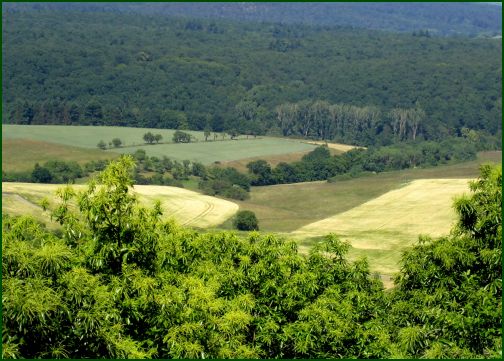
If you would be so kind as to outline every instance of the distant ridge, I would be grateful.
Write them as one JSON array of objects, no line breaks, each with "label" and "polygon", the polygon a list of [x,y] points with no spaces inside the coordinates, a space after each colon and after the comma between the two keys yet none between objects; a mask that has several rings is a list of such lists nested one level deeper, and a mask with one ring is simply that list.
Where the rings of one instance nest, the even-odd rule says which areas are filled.
[{"label": "distant ridge", "polygon": [[397,32],[410,32],[427,29],[433,35],[445,35],[494,36],[502,34],[502,13],[495,10],[495,5],[502,6],[502,3],[495,2],[481,3],[337,3],[319,3],[315,2],[297,3],[256,3],[252,2],[220,3],[182,3],[178,2],[166,3],[105,3],[3,3],[3,10],[14,11],[68,10],[118,12],[129,12],[153,15],[177,16],[201,18],[223,18],[244,21],[292,23],[299,23],[323,26],[348,26]]}]

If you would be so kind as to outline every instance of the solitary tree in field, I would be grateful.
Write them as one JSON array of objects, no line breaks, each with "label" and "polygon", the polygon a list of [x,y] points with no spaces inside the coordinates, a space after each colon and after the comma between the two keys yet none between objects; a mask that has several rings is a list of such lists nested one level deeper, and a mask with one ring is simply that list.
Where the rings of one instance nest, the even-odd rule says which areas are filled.
[{"label": "solitary tree in field", "polygon": [[156,143],[160,143],[158,142],[161,141],[163,137],[162,136],[161,134],[157,134],[155,135],[154,136],[154,141],[155,139]]},{"label": "solitary tree in field", "polygon": [[104,150],[106,149],[106,143],[102,140],[100,140],[97,145],[98,148]]},{"label": "solitary tree in field", "polygon": [[155,140],[155,135],[150,132],[148,132],[144,134],[143,138],[146,143],[152,144]]},{"label": "solitary tree in field", "polygon": [[122,141],[118,138],[114,138],[113,140],[112,138],[112,145],[116,148],[120,147],[122,145]]},{"label": "solitary tree in field", "polygon": [[257,230],[259,229],[258,222],[254,212],[245,210],[243,211],[239,211],[236,216],[233,222],[234,227],[239,230],[249,231],[252,230]]}]

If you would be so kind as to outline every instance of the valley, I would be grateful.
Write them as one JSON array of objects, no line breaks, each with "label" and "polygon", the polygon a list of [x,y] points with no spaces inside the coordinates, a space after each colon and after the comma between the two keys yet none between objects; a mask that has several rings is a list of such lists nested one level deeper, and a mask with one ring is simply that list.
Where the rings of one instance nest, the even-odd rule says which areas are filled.
[{"label": "valley", "polygon": [[[363,176],[354,179],[330,182],[323,181],[256,187],[252,187],[250,199],[245,201],[228,200],[204,195],[196,188],[192,191],[175,187],[135,185],[134,190],[142,204],[149,206],[157,199],[161,201],[164,213],[163,219],[175,219],[180,225],[206,229],[232,229],[232,217],[239,210],[251,210],[257,215],[261,231],[273,232],[298,242],[300,252],[305,253],[326,234],[332,233],[351,244],[349,259],[368,258],[372,272],[376,272],[385,277],[391,277],[397,270],[402,253],[414,244],[420,235],[436,237],[447,234],[455,219],[452,203],[453,198],[468,191],[468,182],[477,176],[481,163],[501,163],[502,152],[479,152],[477,160],[451,165],[420,169],[410,169]],[[57,224],[51,223],[48,212],[41,212],[39,202],[45,197],[53,197],[56,189],[62,185],[45,185],[29,183],[3,183],[2,210],[8,214],[19,215],[28,213],[57,229]],[[246,171],[245,164],[254,159],[246,158],[221,164],[229,166],[243,165],[239,170]],[[293,152],[278,157],[284,160],[295,159],[299,153]],[[91,153],[110,153],[88,148],[82,148]],[[77,190],[83,189],[84,185],[75,185]],[[277,156],[271,156],[273,165]],[[173,144],[175,148],[183,144]],[[144,130],[138,129],[138,135]]]},{"label": "valley", "polygon": [[74,3],[7,3],[2,4],[2,359],[502,359],[502,7],[487,3],[251,3]]}]

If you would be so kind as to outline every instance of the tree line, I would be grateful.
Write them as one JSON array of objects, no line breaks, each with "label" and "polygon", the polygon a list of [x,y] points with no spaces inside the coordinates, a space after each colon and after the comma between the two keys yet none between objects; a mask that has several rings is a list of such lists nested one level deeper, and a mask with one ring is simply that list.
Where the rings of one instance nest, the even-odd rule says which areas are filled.
[{"label": "tree line", "polygon": [[150,209],[142,208],[131,191],[133,181],[130,176],[135,161],[130,157],[124,157],[110,165],[79,194],[68,186],[59,191],[59,201],[42,203],[62,228],[51,232],[28,216],[12,217],[2,213],[2,276],[3,358],[383,358],[502,358],[502,267],[502,167],[482,166],[480,177],[471,183],[471,193],[454,202],[459,219],[450,234],[439,239],[420,238],[419,243],[403,254],[400,271],[394,279],[395,288],[385,293],[378,276],[370,273],[366,258],[350,262],[346,256],[350,245],[329,234],[305,255],[298,253],[297,244],[281,237],[253,232],[240,237],[230,232],[199,232],[181,227],[172,221],[162,221],[159,202]]},{"label": "tree line", "polygon": [[385,113],[375,106],[360,107],[347,104],[331,104],[326,101],[313,101],[306,100],[296,103],[287,103],[281,104],[275,108],[277,124],[281,131],[283,136],[298,136],[317,139],[338,141],[348,143],[364,145],[369,145],[385,143],[387,144],[410,140],[416,140],[417,136],[424,138],[430,138],[423,128],[423,124],[426,119],[426,114],[422,107],[417,102],[413,108],[394,108],[390,111]]},{"label": "tree line", "polygon": [[[243,3],[213,3],[209,4],[191,3],[187,4],[173,3],[148,3],[144,4],[112,3],[103,4],[97,3],[44,3],[40,4],[22,3],[8,3],[4,9],[9,13],[19,11],[62,11],[127,13],[170,16],[174,15],[189,18],[231,19],[242,22],[271,22],[290,25],[275,29],[277,34],[288,33],[299,33],[298,24],[310,24],[322,27],[347,25],[357,28],[378,29],[395,32],[413,32],[413,36],[447,35],[494,36],[502,33],[502,15],[495,6],[487,3],[456,3],[452,4],[440,3],[370,3],[364,6],[353,3],[259,3],[252,8]],[[187,23],[186,29],[201,30],[205,27],[200,22],[192,20]],[[210,24],[208,31],[218,33],[222,31],[214,22]]]},{"label": "tree line", "polygon": [[259,186],[266,185],[324,180],[335,181],[348,178],[361,176],[365,174],[419,167],[427,167],[466,161],[475,159],[477,147],[467,139],[457,138],[447,139],[442,142],[431,142],[427,141],[421,142],[396,144],[388,146],[365,149],[359,148],[351,150],[340,155],[331,155],[327,146],[321,146],[303,156],[300,161],[288,163],[282,162],[273,168],[265,160],[259,160],[248,163],[247,167],[251,178],[251,185]]},{"label": "tree line", "polygon": [[[184,188],[184,182],[192,179],[196,181],[199,189],[205,194],[213,196],[220,196],[233,199],[244,200],[249,198],[250,185],[251,181],[248,175],[239,172],[231,167],[222,168],[215,166],[206,166],[199,162],[186,160],[180,161],[171,159],[165,156],[160,157],[148,156],[145,150],[139,148],[132,155],[136,165],[131,174],[135,184],[146,185],[164,185]],[[110,161],[101,160],[88,162],[82,165],[74,161],[50,160],[42,164],[36,163],[31,171],[23,172],[8,172],[2,171],[2,180],[8,182],[26,182],[59,184],[74,183],[76,180],[91,176],[95,172],[102,171]]]}]

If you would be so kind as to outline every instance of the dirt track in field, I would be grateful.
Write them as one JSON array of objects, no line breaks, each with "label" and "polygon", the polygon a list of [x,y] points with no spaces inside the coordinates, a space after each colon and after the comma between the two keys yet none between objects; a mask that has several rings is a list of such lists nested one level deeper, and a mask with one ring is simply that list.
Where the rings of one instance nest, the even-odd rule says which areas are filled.
[{"label": "dirt track in field", "polygon": [[365,149],[365,147],[361,147],[350,145],[338,143],[332,143],[321,141],[307,141],[306,143],[310,144],[319,145],[326,145],[329,147],[328,148],[343,152],[346,152],[353,149],[357,148],[361,148]]}]

